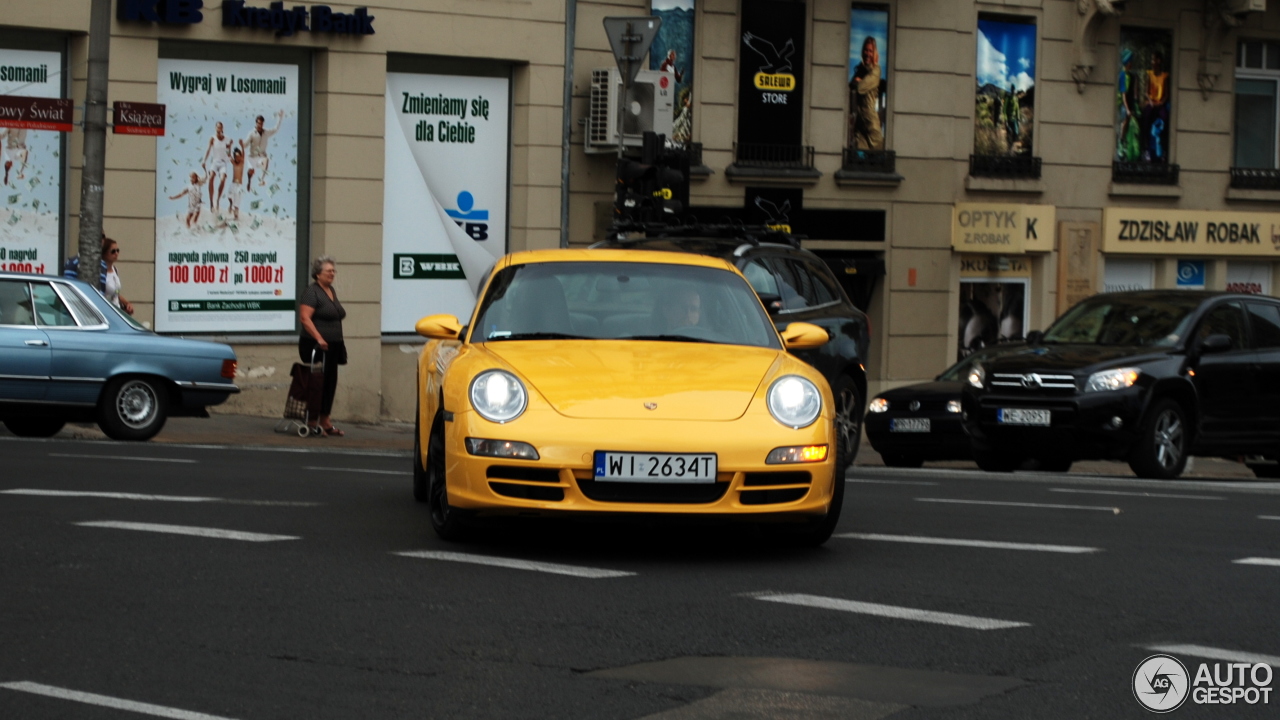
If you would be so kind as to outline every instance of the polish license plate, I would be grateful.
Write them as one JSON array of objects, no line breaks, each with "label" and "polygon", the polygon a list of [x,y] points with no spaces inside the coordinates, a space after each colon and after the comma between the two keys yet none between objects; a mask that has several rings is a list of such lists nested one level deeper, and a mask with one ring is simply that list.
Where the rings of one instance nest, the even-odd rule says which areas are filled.
[{"label": "polish license plate", "polygon": [[669,483],[715,483],[717,468],[717,456],[713,454],[631,453],[596,451],[594,455],[594,480],[602,481]]},{"label": "polish license plate", "polygon": [[1031,409],[1005,408],[998,410],[998,422],[1002,424],[1038,426],[1049,426],[1051,422],[1051,411],[1044,409]]},{"label": "polish license plate", "polygon": [[903,432],[926,433],[931,432],[931,422],[929,418],[892,418],[890,421],[890,432]]}]

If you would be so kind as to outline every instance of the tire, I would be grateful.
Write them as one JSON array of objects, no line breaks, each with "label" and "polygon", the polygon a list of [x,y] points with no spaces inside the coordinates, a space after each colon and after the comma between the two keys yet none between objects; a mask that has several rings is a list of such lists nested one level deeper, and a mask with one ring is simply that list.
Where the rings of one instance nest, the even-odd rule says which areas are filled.
[{"label": "tire", "polygon": [[44,438],[51,437],[59,432],[65,425],[65,421],[57,419],[41,418],[26,418],[28,419],[8,420],[3,422],[6,428],[17,437],[32,438]]},{"label": "tire", "polygon": [[858,388],[853,379],[846,375],[840,375],[832,388],[835,401],[836,429],[838,435],[845,443],[843,468],[847,468],[856,459],[860,446],[864,408]]},{"label": "tire", "polygon": [[1171,399],[1165,398],[1154,402],[1142,420],[1140,433],[1129,460],[1130,467],[1140,478],[1172,480],[1179,476],[1185,468],[1189,448],[1187,414],[1180,404]]},{"label": "tire", "polygon": [[1014,471],[1021,465],[1022,459],[1017,457],[990,450],[980,451],[974,450],[973,455],[975,461],[981,470],[988,472],[994,472],[1005,473]]},{"label": "tire", "polygon": [[422,463],[422,458],[420,432],[420,400],[415,412],[413,459],[413,495],[416,502],[425,503],[429,501],[428,484],[428,474]]},{"label": "tire", "polygon": [[831,537],[840,520],[847,483],[845,477],[844,469],[848,467],[849,461],[843,440],[837,440],[837,458],[832,501],[827,512],[823,517],[810,520],[798,527],[784,527],[783,531],[790,544],[799,547],[819,547]]},{"label": "tire", "polygon": [[163,427],[167,418],[167,391],[156,379],[137,377],[122,377],[111,380],[104,389],[97,408],[98,424],[106,435],[114,440],[135,441],[145,441],[155,436]]},{"label": "tire", "polygon": [[449,504],[446,480],[445,436],[443,417],[438,414],[433,423],[428,442],[428,449],[426,475],[430,521],[433,529],[440,538],[447,541],[456,541],[464,538],[467,530],[461,512]]},{"label": "tire", "polygon": [[1039,471],[1055,473],[1068,473],[1074,462],[1070,459],[1056,458],[1041,458],[1036,461],[1036,466]]},{"label": "tire", "polygon": [[903,454],[891,454],[882,454],[882,460],[887,467],[904,468],[918,468],[922,467],[924,461],[921,457]]}]

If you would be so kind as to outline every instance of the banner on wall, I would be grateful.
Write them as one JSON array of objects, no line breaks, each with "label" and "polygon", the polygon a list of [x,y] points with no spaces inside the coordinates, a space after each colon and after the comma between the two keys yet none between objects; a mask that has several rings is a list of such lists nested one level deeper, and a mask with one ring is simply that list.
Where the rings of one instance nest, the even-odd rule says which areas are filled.
[{"label": "banner on wall", "polygon": [[382,333],[413,333],[416,321],[429,314],[448,313],[468,321],[483,276],[507,250],[510,80],[505,78],[388,72],[386,98],[382,296]]},{"label": "banner on wall", "polygon": [[952,248],[958,252],[1004,254],[1021,254],[1027,252],[1050,252],[1055,249],[1056,229],[1056,207],[1051,205],[996,204],[984,203],[959,203],[953,207]]},{"label": "banner on wall", "polygon": [[1036,62],[1036,26],[1033,21],[1015,22],[981,17],[978,22],[978,43],[976,76],[975,155],[1030,156],[1033,150]]},{"label": "banner on wall", "polygon": [[1117,292],[1133,290],[1149,290],[1155,288],[1155,265],[1153,260],[1142,260],[1107,258],[1105,262],[1104,279],[1104,292]]},{"label": "banner on wall", "polygon": [[159,59],[158,101],[167,108],[166,135],[157,141],[156,180],[156,330],[165,332],[291,331],[295,328],[298,164],[298,69],[297,65],[165,59]]},{"label": "banner on wall", "polygon": [[1029,273],[1029,263],[1024,259],[1008,259],[1006,263],[992,268],[989,258],[973,258],[968,261],[975,265],[987,265],[984,272],[971,271],[971,277],[962,277],[960,285],[959,327],[957,361],[979,350],[1003,343],[1018,342],[1023,339],[1027,311],[1029,279],[1017,276]]},{"label": "banner on wall", "polygon": [[1280,213],[1261,213],[1169,210],[1146,208],[1106,208],[1103,213],[1103,251],[1109,253],[1178,255],[1241,256],[1280,256]]},{"label": "banner on wall", "polygon": [[745,144],[800,146],[803,138],[805,45],[807,9],[805,3],[780,0],[742,0],[739,73],[738,143]]},{"label": "banner on wall", "polygon": [[1272,265],[1268,263],[1238,262],[1228,262],[1226,276],[1226,292],[1233,292],[1264,295],[1272,295]]},{"label": "banner on wall", "polygon": [[1169,140],[1171,120],[1171,84],[1169,71],[1172,45],[1171,32],[1159,29],[1123,27],[1120,36],[1120,67],[1117,83],[1115,161],[1166,165],[1169,161]]},{"label": "banner on wall", "polygon": [[[16,127],[0,127],[0,171],[4,177],[0,189],[0,270],[41,273],[58,273],[61,231],[60,195],[63,178],[62,135],[58,129],[41,130]],[[61,98],[61,53],[54,52],[0,49],[0,95],[42,98]]]},{"label": "banner on wall", "polygon": [[673,73],[675,81],[673,120],[671,140],[684,143],[692,142],[692,100],[695,48],[694,40],[695,20],[695,0],[652,0],[651,12],[662,20],[659,30],[650,48],[650,69]]},{"label": "banner on wall", "polygon": [[889,63],[888,32],[889,12],[882,7],[853,5],[851,12],[849,46],[848,79],[850,108],[847,147],[861,150],[884,151],[888,89],[887,70]]}]

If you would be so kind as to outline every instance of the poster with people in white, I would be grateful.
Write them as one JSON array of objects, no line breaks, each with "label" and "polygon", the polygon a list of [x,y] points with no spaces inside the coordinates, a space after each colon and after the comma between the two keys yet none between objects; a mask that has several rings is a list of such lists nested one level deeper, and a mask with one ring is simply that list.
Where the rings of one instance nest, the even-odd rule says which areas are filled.
[{"label": "poster with people in white", "polygon": [[383,238],[382,329],[383,333],[412,333],[418,320],[429,314],[450,313],[468,321],[482,277],[507,250],[509,131],[509,78],[403,73],[387,73]]},{"label": "poster with people in white", "polygon": [[[0,172],[3,178],[0,188],[0,270],[58,274],[60,226],[60,192],[62,181],[62,132],[8,127],[0,127]],[[0,95],[52,98],[62,98],[61,54],[55,52],[0,49]]]},{"label": "poster with people in white", "polygon": [[167,107],[167,133],[157,141],[156,214],[156,330],[172,332],[223,332],[293,330],[295,326],[298,168],[298,70],[296,65],[160,59],[158,101]]}]

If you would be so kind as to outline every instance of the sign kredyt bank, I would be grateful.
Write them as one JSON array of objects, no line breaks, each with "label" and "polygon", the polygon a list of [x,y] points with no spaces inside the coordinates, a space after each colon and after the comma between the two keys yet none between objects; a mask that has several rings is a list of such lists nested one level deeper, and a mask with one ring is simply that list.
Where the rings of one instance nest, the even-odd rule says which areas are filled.
[{"label": "sign kredyt bank", "polygon": [[[371,35],[375,33],[373,22],[376,17],[369,15],[366,7],[355,8],[351,13],[334,12],[328,5],[296,6],[286,10],[283,2],[273,2],[267,7],[248,6],[244,0],[224,0],[222,7],[222,26],[227,27],[244,27],[275,30],[277,36],[290,36],[302,31],[346,35]],[[202,23],[204,0],[118,0],[117,20],[167,24],[188,25]]]}]

